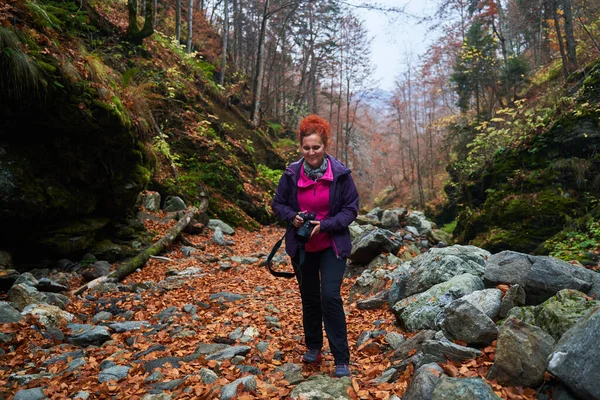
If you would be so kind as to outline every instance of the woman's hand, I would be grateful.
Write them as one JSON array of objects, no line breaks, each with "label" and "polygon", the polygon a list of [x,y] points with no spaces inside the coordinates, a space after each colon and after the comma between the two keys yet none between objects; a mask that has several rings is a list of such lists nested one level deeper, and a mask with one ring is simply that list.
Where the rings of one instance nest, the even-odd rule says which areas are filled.
[{"label": "woman's hand", "polygon": [[311,233],[311,238],[320,232],[320,227],[321,221],[317,220],[311,220],[310,223],[315,226],[314,227]]},{"label": "woman's hand", "polygon": [[302,225],[304,221],[302,217],[300,217],[297,213],[292,221],[292,224],[297,228],[298,228]]}]

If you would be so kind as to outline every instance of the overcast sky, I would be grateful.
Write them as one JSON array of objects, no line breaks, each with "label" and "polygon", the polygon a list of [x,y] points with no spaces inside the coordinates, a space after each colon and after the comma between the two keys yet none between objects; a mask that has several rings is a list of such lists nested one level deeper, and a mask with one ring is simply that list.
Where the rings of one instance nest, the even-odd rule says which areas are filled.
[{"label": "overcast sky", "polygon": [[[413,19],[403,16],[387,15],[381,12],[356,9],[356,13],[365,21],[367,29],[374,38],[372,42],[372,62],[376,67],[374,78],[380,82],[380,88],[386,90],[392,90],[394,86],[394,80],[405,68],[407,54],[413,53],[413,66],[417,61],[417,56],[423,54],[432,40],[434,34],[426,32],[426,27],[415,23]],[[379,4],[395,7],[407,6],[407,11],[415,15],[422,16],[426,10],[422,0],[379,0]],[[430,10],[432,1],[428,1]]]}]

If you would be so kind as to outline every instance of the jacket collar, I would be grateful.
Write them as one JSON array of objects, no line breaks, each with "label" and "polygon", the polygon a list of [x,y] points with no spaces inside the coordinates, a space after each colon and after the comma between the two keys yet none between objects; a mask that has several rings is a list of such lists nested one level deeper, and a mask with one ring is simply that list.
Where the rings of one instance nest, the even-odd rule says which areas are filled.
[{"label": "jacket collar", "polygon": [[[332,180],[336,180],[339,176],[347,174],[352,171],[346,167],[338,160],[334,157],[328,154],[325,154],[329,162],[328,171],[331,167],[332,176]],[[300,171],[305,158],[301,158],[301,159],[291,164],[287,167],[285,172],[293,177],[296,183],[300,177]]]},{"label": "jacket collar", "polygon": [[[307,176],[304,171],[304,168],[299,168],[299,173],[300,171],[298,182],[298,187],[309,187],[317,183],[314,181]],[[328,162],[327,168],[323,176],[319,180],[333,181],[332,163]]]}]

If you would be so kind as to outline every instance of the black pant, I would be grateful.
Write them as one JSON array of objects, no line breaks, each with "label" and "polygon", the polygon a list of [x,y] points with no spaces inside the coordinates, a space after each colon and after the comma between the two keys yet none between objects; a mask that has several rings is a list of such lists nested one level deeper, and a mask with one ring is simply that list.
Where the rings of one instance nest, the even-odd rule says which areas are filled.
[{"label": "black pant", "polygon": [[298,264],[300,259],[299,253],[293,258],[293,263],[300,288],[303,312],[303,325],[306,345],[308,349],[321,349],[323,345],[323,332],[322,327],[324,323],[330,349],[336,364],[348,364],[350,359],[347,335],[346,320],[340,290],[347,260],[336,258],[332,248],[317,252],[305,252],[304,263],[299,268]]}]

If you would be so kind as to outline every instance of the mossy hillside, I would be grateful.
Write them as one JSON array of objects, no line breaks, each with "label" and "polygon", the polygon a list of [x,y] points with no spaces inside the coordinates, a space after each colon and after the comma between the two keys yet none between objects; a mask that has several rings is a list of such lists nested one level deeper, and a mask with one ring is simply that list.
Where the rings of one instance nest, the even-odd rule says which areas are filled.
[{"label": "mossy hillside", "polygon": [[522,145],[507,149],[500,149],[494,154],[493,162],[465,177],[460,172],[452,174],[453,180],[446,188],[451,202],[445,208],[450,210],[453,203],[458,215],[455,234],[460,242],[476,244],[493,251],[508,249],[525,252],[548,253],[548,246],[539,245],[563,230],[566,224],[584,216],[600,198],[600,164],[597,152],[600,145],[599,82],[598,63],[589,67],[589,73],[578,81],[578,86],[571,88],[572,96],[559,98],[551,115],[545,119],[544,125],[532,130],[531,135]]},{"label": "mossy hillside", "polygon": [[573,208],[578,204],[575,199],[563,196],[559,191],[549,188],[533,193],[514,193],[505,187],[488,195],[482,208],[470,214],[464,213],[460,215],[455,232],[459,231],[458,240],[462,242],[467,242],[487,249],[492,252],[511,250],[528,253],[541,242],[559,231],[564,224],[566,216],[573,213]]},{"label": "mossy hillside", "polygon": [[[0,202],[0,217],[3,226],[2,235],[3,246],[14,252],[18,260],[20,251],[30,255],[39,252],[48,257],[80,252],[93,241],[98,230],[96,224],[84,222],[107,218],[120,218],[131,212],[139,192],[148,182],[151,175],[151,167],[137,127],[119,97],[107,95],[96,82],[84,79],[89,70],[85,68],[84,55],[74,52],[63,52],[64,48],[55,45],[48,51],[48,38],[36,31],[36,27],[51,35],[55,43],[76,40],[66,31],[85,28],[86,24],[62,24],[47,16],[46,20],[30,20],[24,31],[4,27],[3,34],[17,39],[4,42],[3,65],[9,64],[12,68],[0,68],[3,95],[7,101],[0,111],[2,148],[0,154],[1,186],[4,194]],[[11,81],[9,72],[20,68],[30,72],[25,81]],[[43,3],[33,7],[40,12],[59,13],[59,5]],[[85,234],[73,233],[74,227],[89,226]],[[82,240],[74,242],[74,236]]]}]

